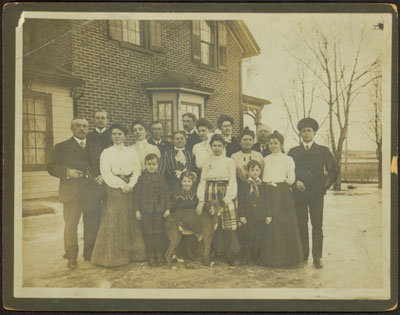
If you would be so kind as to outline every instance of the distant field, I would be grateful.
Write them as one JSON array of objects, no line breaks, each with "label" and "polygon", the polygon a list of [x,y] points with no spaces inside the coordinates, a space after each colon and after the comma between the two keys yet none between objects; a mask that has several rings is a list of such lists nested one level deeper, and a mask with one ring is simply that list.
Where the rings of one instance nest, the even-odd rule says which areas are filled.
[{"label": "distant field", "polygon": [[377,182],[378,174],[378,162],[366,162],[360,163],[356,162],[352,163],[347,163],[347,170],[344,163],[342,165],[342,180],[352,182],[352,181],[357,182]]}]

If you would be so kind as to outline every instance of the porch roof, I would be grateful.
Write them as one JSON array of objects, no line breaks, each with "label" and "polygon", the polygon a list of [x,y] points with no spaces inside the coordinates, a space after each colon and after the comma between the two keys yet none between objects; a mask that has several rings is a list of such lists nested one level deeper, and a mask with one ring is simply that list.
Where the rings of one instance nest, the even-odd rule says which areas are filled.
[{"label": "porch roof", "polygon": [[32,59],[28,58],[24,59],[23,70],[24,79],[40,78],[46,81],[55,81],[72,86],[81,86],[85,83],[83,79],[61,68],[42,61],[37,58]]},{"label": "porch roof", "polygon": [[147,90],[180,90],[194,93],[198,94],[209,95],[213,92],[213,89],[200,86],[195,84],[192,78],[185,73],[169,70],[165,70],[161,75],[151,82],[141,84]]}]

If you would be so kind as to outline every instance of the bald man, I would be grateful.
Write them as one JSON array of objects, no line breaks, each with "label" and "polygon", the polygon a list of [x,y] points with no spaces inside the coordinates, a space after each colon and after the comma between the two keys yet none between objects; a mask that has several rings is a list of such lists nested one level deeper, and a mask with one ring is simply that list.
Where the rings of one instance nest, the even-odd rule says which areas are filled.
[{"label": "bald man", "polygon": [[82,213],[83,213],[84,233],[84,246],[83,255],[85,260],[89,261],[96,237],[100,220],[101,202],[101,196],[104,192],[103,180],[100,174],[99,165],[99,160],[102,148],[95,143],[87,139],[88,129],[88,123],[86,119],[73,119],[71,122],[71,129],[73,136],[69,139],[56,145],[47,167],[49,174],[60,179],[59,194],[59,201],[63,203],[63,215],[65,224],[64,231],[64,241],[65,253],[64,257],[68,260],[68,267],[74,270],[77,266],[78,244],[77,228]]},{"label": "bald man", "polygon": [[270,126],[264,124],[260,124],[257,128],[257,138],[258,142],[253,145],[253,150],[261,153],[264,157],[270,154],[271,154],[271,152],[268,145],[268,138],[272,131]]}]

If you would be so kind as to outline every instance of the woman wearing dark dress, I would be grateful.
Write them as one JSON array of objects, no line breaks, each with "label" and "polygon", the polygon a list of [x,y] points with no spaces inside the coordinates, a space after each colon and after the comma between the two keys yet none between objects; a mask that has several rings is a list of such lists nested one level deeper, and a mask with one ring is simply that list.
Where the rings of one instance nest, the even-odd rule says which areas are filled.
[{"label": "woman wearing dark dress", "polygon": [[239,141],[234,137],[232,135],[234,120],[233,118],[227,115],[223,114],[218,118],[217,125],[220,130],[221,130],[221,134],[225,142],[226,146],[225,145],[226,155],[227,157],[231,157],[233,153],[240,151],[241,147]]},{"label": "woman wearing dark dress", "polygon": [[268,266],[276,267],[295,266],[302,262],[303,258],[300,240],[295,209],[290,186],[295,182],[295,165],[293,159],[282,152],[282,148],[284,140],[283,136],[276,131],[269,136],[269,147],[272,153],[264,158],[264,167],[263,180],[265,187],[265,198],[266,202],[264,215],[265,217],[266,229],[262,245],[260,257],[261,263]]},{"label": "woman wearing dark dress", "polygon": [[125,265],[132,261],[142,261],[146,259],[145,248],[140,227],[134,218],[132,207],[132,189],[136,184],[141,171],[140,160],[135,150],[125,146],[124,142],[127,131],[124,127],[118,124],[112,124],[110,128],[113,145],[102,152],[100,159],[100,171],[106,185],[107,195],[102,213],[101,223],[92,254],[91,259],[92,264],[111,267]]},{"label": "woman wearing dark dress", "polygon": [[184,131],[176,131],[173,135],[173,147],[164,152],[161,162],[160,170],[161,174],[165,176],[169,186],[169,190],[173,192],[177,190],[180,176],[183,172],[188,171],[196,171],[196,166],[193,154],[186,148],[186,136]]}]

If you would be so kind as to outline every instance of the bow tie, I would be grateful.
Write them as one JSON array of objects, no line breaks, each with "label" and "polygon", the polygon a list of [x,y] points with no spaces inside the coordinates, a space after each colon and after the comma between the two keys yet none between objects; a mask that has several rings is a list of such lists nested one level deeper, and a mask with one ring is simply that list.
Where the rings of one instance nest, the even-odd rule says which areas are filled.
[{"label": "bow tie", "polygon": [[253,184],[251,183],[255,183],[259,185],[262,183],[262,182],[260,178],[258,178],[254,180],[253,178],[249,178],[248,181],[248,183]]},{"label": "bow tie", "polygon": [[259,196],[259,186],[262,182],[260,178],[258,178],[255,180],[249,177],[248,182],[250,185],[250,194],[255,194],[258,199]]}]

